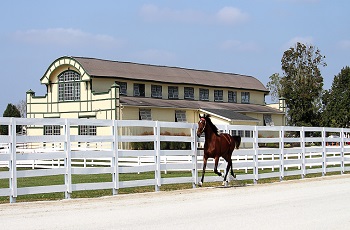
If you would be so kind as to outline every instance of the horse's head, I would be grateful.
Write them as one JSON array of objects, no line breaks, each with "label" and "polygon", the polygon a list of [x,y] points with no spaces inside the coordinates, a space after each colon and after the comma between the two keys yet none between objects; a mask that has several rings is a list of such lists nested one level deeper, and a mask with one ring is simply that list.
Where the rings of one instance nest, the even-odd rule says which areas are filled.
[{"label": "horse's head", "polygon": [[197,135],[199,138],[204,131],[206,127],[207,121],[206,123],[206,118],[205,114],[204,116],[202,116],[199,114],[200,121],[199,119],[198,124]]}]

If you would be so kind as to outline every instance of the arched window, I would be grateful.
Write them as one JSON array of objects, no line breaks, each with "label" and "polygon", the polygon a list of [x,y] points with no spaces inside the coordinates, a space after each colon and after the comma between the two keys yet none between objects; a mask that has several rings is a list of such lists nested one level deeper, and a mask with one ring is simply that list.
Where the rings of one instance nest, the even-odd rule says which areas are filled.
[{"label": "arched window", "polygon": [[73,101],[80,100],[80,76],[77,72],[69,70],[62,73],[58,76],[58,93],[59,101]]}]

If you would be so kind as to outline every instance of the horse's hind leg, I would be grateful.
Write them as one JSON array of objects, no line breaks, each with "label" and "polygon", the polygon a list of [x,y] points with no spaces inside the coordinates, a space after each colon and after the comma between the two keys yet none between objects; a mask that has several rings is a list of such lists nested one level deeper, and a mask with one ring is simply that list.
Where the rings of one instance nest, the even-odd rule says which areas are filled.
[{"label": "horse's hind leg", "polygon": [[232,159],[230,160],[231,170],[231,174],[233,178],[236,178],[236,176],[233,171],[232,163]]},{"label": "horse's hind leg", "polygon": [[223,186],[227,186],[228,184],[227,176],[231,166],[232,169],[232,162],[230,165],[230,161],[227,161],[227,165],[224,178],[223,182]]}]

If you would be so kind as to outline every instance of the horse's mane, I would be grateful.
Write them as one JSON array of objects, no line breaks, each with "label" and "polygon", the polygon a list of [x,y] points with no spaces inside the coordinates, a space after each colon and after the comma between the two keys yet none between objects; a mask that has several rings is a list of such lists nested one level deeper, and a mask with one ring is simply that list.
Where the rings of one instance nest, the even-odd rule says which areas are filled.
[{"label": "horse's mane", "polygon": [[205,116],[205,119],[207,123],[214,133],[218,136],[219,136],[219,131],[217,127],[213,124],[210,118],[210,115],[206,115],[208,116]]}]

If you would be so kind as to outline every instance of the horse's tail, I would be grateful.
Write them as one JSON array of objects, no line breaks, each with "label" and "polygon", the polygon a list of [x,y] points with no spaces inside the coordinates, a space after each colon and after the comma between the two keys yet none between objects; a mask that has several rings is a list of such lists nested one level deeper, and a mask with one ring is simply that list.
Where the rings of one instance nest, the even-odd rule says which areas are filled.
[{"label": "horse's tail", "polygon": [[232,136],[233,140],[234,140],[234,144],[236,149],[239,149],[241,142],[241,137],[239,136]]}]

